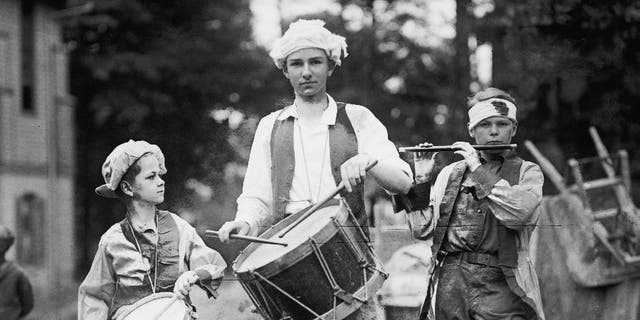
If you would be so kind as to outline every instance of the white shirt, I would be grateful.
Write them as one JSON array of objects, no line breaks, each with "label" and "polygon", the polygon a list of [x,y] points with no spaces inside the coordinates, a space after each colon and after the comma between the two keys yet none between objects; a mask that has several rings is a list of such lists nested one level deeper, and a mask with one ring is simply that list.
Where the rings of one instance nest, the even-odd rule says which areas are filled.
[{"label": "white shirt", "polygon": [[[285,213],[295,213],[335,190],[337,183],[332,174],[329,147],[329,125],[335,125],[337,113],[337,105],[334,99],[328,95],[328,106],[322,114],[320,121],[313,123],[305,122],[301,127],[297,109],[294,104],[286,107],[284,111],[276,111],[262,118],[256,131],[250,154],[247,170],[243,184],[242,193],[237,200],[238,208],[235,220],[247,222],[250,226],[250,234],[256,235],[261,227],[269,227],[273,222],[273,200],[271,176],[271,153],[270,146],[271,134],[275,121],[294,117],[293,139],[295,156],[295,168],[289,196],[290,200],[285,209]],[[345,109],[357,136],[359,154],[367,154],[380,162],[390,163],[402,169],[409,176],[413,176],[409,165],[400,158],[394,144],[388,140],[387,128],[366,108],[360,105],[346,104]]]}]

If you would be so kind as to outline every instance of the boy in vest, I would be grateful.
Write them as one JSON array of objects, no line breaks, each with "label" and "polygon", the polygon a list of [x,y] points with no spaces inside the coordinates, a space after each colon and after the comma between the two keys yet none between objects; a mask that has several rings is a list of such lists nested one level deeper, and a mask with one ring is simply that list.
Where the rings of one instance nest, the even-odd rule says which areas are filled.
[{"label": "boy in vest", "polygon": [[[521,159],[512,150],[476,151],[468,142],[457,142],[453,145],[460,148],[455,153],[465,158],[447,166],[438,174],[432,186],[430,180],[434,158],[423,154],[416,157],[416,177],[427,177],[426,182],[416,184],[406,196],[396,197],[397,211],[405,209],[414,238],[432,241],[433,264],[434,268],[427,291],[427,297],[422,307],[420,319],[544,319],[541,303],[538,280],[528,252],[531,231],[538,218],[538,206],[542,198],[543,175],[538,165]],[[489,88],[470,97],[467,102],[469,119],[468,132],[477,144],[509,144],[516,133],[518,123],[516,119],[516,101],[507,93],[497,88]]]},{"label": "boy in vest", "polygon": [[164,201],[165,184],[162,176],[167,172],[164,155],[158,146],[142,141],[130,140],[116,147],[107,157],[102,167],[102,173],[105,183],[96,188],[96,193],[102,197],[120,199],[126,207],[125,218],[111,227],[102,235],[90,270],[79,288],[78,299],[78,319],[102,320],[123,318],[127,313],[135,309],[135,303],[145,297],[164,292],[172,292],[191,308],[189,319],[197,319],[195,311],[190,302],[189,293],[193,285],[198,285],[211,297],[218,297],[217,289],[221,282],[226,264],[218,252],[206,246],[194,228],[178,216],[168,211],[160,210],[156,207]]},{"label": "boy in vest", "polygon": [[326,92],[326,81],[347,54],[345,38],[330,32],[321,20],[299,20],[291,24],[282,38],[278,40],[270,54],[276,65],[290,82],[295,95],[293,104],[266,116],[259,123],[252,146],[242,193],[237,201],[238,207],[235,220],[225,223],[219,230],[221,240],[227,243],[230,233],[258,235],[262,229],[276,223],[287,215],[300,211],[334,190],[340,181],[344,183],[346,191],[345,198],[362,227],[367,227],[363,201],[363,181],[367,173],[364,168],[375,161],[379,162],[367,172],[384,188],[392,193],[405,193],[410,189],[412,172],[408,164],[400,159],[394,144],[388,140],[386,127],[366,108],[359,105],[337,102]]},{"label": "boy in vest", "polygon": [[12,261],[6,260],[5,255],[15,241],[13,234],[10,229],[3,225],[0,225],[0,313],[2,319],[11,320],[16,320],[21,319],[31,312],[34,306],[34,299],[32,287],[25,273],[17,264]]},{"label": "boy in vest", "polygon": [[[276,65],[290,82],[295,95],[293,104],[266,116],[259,123],[252,146],[242,192],[237,201],[238,206],[235,220],[227,222],[219,229],[220,241],[227,242],[231,233],[257,235],[263,230],[287,216],[318,202],[321,198],[332,193],[341,180],[347,192],[343,195],[355,217],[367,234],[367,216],[364,209],[363,182],[367,172],[384,188],[392,193],[405,193],[410,189],[412,172],[408,164],[400,159],[394,144],[388,140],[386,127],[366,108],[359,105],[337,102],[326,92],[327,79],[341,63],[341,58],[347,56],[345,38],[332,33],[324,27],[324,22],[319,20],[300,20],[291,24],[282,38],[278,40],[270,54]],[[369,298],[369,303],[350,316],[349,319],[375,319],[376,313],[373,300]],[[377,161],[369,171],[364,168]]]}]

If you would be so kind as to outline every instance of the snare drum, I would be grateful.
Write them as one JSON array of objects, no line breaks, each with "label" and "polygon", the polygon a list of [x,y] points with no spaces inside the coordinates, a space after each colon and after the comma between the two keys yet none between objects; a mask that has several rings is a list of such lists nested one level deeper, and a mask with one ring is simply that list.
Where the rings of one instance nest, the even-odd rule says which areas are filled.
[{"label": "snare drum", "polygon": [[280,241],[289,244],[286,247],[266,244],[252,243],[237,257],[233,264],[233,269],[243,287],[262,315],[267,319],[341,319],[357,317],[358,310],[371,305],[376,291],[380,288],[387,275],[382,271],[382,267],[357,221],[345,203],[319,209],[283,237],[278,237],[283,230],[305,212],[299,212],[284,219],[261,235],[261,238]]},{"label": "snare drum", "polygon": [[127,308],[128,310],[119,315],[115,320],[191,320],[191,311],[184,301],[180,299],[174,294],[170,292],[162,292],[153,294],[139,300]]}]

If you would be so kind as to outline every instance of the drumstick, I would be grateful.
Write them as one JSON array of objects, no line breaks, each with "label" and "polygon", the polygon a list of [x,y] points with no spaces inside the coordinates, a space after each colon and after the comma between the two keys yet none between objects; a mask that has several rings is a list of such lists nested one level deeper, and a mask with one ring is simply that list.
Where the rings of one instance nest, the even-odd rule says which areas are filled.
[{"label": "drumstick", "polygon": [[[408,147],[404,147],[398,148],[399,152],[429,152],[450,151],[454,151],[461,150],[459,147],[451,145],[443,145],[441,146],[419,147],[420,146]],[[497,144],[493,145],[489,144],[490,145],[472,145],[473,148],[477,150],[498,150],[515,149],[517,146],[517,144]]]},{"label": "drumstick", "polygon": [[[284,231],[278,237],[282,238],[289,232],[307,218],[328,201],[332,199],[344,189],[345,187],[342,180],[337,187],[333,190],[331,194],[328,195],[321,199],[304,213],[300,218],[283,230]],[[375,160],[364,169],[367,171],[369,170],[379,162]]]},{"label": "drumstick", "polygon": [[[229,235],[231,239],[237,239],[267,244],[271,244],[284,246],[288,246],[288,244],[287,243],[269,240],[264,239],[256,237],[238,235],[234,234]],[[214,237],[219,238],[219,234],[218,231],[210,230],[206,230],[205,232],[205,236]]]}]

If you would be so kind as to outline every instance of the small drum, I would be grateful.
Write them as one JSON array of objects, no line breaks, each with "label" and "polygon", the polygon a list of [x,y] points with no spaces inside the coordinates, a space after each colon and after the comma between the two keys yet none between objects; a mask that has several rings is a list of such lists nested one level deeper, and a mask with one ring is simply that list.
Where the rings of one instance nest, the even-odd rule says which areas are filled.
[{"label": "small drum", "polygon": [[131,308],[119,315],[115,320],[191,320],[191,311],[184,301],[180,299],[174,294],[170,292],[162,292],[153,294],[139,300],[130,306]]},{"label": "small drum", "polygon": [[319,209],[280,239],[281,232],[301,216],[305,210],[287,217],[261,235],[261,238],[285,242],[288,246],[252,243],[237,257],[233,264],[233,269],[241,284],[263,317],[274,320],[287,319],[340,319],[357,317],[357,312],[366,305],[372,303],[372,298],[387,277],[362,230],[348,207],[343,201],[338,205],[326,206]]}]

